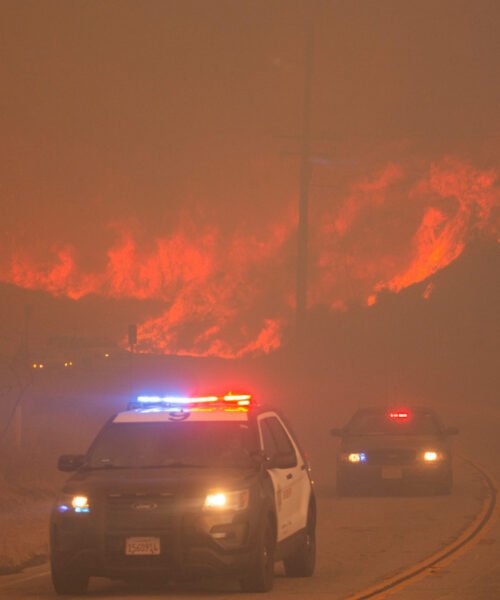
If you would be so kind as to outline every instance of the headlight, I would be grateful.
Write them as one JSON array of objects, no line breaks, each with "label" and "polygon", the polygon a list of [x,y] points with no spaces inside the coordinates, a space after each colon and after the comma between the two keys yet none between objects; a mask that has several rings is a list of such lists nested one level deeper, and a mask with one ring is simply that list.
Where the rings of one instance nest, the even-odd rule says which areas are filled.
[{"label": "headlight", "polygon": [[367,460],[366,454],[362,452],[358,452],[360,453],[343,453],[341,458],[346,461],[350,463],[365,463]]},{"label": "headlight", "polygon": [[249,490],[242,490],[240,491],[225,492],[223,491],[215,491],[208,494],[207,495],[202,509],[211,511],[214,510],[218,511],[219,510],[243,510],[248,507],[249,497]]},{"label": "headlight", "polygon": [[424,461],[429,463],[436,462],[443,459],[443,454],[434,450],[428,450],[423,453],[423,459]]},{"label": "headlight", "polygon": [[89,512],[90,509],[88,497],[86,496],[81,495],[77,496],[73,496],[71,504],[75,512]]},{"label": "headlight", "polygon": [[66,495],[58,499],[57,506],[57,510],[60,512],[66,512],[70,511],[78,513],[90,513],[90,506],[88,497],[84,495]]}]

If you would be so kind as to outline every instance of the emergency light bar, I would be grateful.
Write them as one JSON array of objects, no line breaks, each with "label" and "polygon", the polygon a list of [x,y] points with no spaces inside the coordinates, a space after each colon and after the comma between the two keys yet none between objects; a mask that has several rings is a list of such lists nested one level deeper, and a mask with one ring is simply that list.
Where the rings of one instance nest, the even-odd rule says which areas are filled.
[{"label": "emergency light bar", "polygon": [[408,411],[393,411],[389,413],[389,417],[394,420],[404,420],[409,419],[410,415]]},{"label": "emergency light bar", "polygon": [[206,407],[235,408],[248,407],[251,403],[252,396],[248,394],[234,394],[230,393],[223,396],[199,396],[189,397],[167,396],[138,396],[137,399],[128,403],[128,410],[150,408],[161,408],[179,410]]}]

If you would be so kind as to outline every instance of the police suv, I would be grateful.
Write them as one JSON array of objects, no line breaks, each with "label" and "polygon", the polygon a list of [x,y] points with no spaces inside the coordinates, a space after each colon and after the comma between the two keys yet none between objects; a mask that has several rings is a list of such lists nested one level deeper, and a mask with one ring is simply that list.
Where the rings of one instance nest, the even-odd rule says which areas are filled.
[{"label": "police suv", "polygon": [[59,458],[59,470],[75,472],[65,485],[51,513],[50,534],[52,581],[58,594],[85,594],[91,576],[125,579],[139,577],[184,580],[212,574],[224,574],[237,578],[243,591],[262,592],[272,589],[274,562],[283,559],[286,575],[304,577],[314,574],[316,503],[307,461],[289,428],[278,412],[255,405],[248,394],[228,394],[224,396],[186,398],[168,397],[139,397],[127,410],[116,415],[105,425],[85,455],[65,455]]},{"label": "police suv", "polygon": [[370,491],[377,487],[386,487],[416,485],[429,489],[437,494],[451,494],[453,482],[451,436],[459,433],[456,427],[445,427],[434,411],[426,407],[403,408],[365,407],[358,410],[344,428],[331,430],[332,434],[341,438],[337,460],[337,490],[340,495],[351,495],[364,490]]}]

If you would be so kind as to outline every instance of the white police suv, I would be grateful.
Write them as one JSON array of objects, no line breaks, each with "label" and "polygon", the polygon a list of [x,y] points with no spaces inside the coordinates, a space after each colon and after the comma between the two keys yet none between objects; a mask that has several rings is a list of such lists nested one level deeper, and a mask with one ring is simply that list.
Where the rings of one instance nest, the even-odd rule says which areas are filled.
[{"label": "white police suv", "polygon": [[316,503],[308,465],[295,438],[279,412],[258,406],[247,394],[229,394],[222,396],[185,398],[169,397],[139,397],[127,410],[114,416],[103,428],[85,455],[66,455],[59,458],[59,470],[75,472],[65,485],[52,511],[50,527],[52,581],[58,594],[80,594],[86,592],[91,575],[125,579],[140,577],[183,580],[211,574],[225,574],[239,579],[243,591],[262,592],[272,589],[274,562],[283,559],[286,575],[304,577],[314,574]]}]

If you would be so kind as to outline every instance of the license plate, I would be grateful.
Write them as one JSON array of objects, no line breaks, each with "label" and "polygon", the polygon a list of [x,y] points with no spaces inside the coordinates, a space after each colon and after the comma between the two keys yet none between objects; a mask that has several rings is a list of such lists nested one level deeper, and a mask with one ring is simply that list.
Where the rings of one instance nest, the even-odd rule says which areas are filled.
[{"label": "license plate", "polygon": [[402,468],[398,467],[384,467],[382,468],[382,472],[381,474],[383,479],[401,479],[402,477]]},{"label": "license plate", "polygon": [[125,550],[125,555],[160,555],[160,539],[155,537],[133,537],[126,539]]}]

